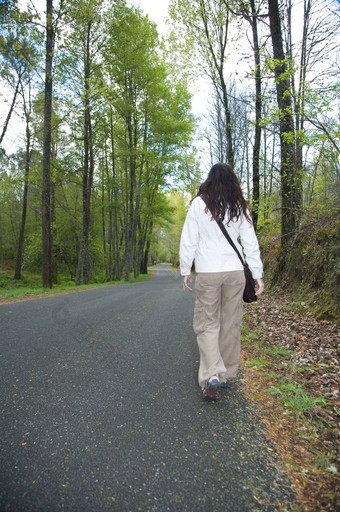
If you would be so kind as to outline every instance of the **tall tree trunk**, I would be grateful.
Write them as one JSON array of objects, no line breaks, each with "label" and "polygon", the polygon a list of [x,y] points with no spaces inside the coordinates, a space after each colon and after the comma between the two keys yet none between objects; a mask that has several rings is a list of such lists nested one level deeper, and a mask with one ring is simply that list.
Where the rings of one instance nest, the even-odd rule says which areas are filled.
[{"label": "tall tree trunk", "polygon": [[229,102],[227,93],[227,89],[223,73],[223,66],[220,70],[220,85],[222,92],[223,105],[224,109],[226,128],[227,150],[227,162],[233,169],[234,165],[234,155],[233,140],[233,136],[231,122],[231,115],[229,106]]},{"label": "tall tree trunk", "polygon": [[[150,248],[151,244],[150,237],[148,237],[147,240],[141,265],[141,273],[143,274],[147,274],[148,272],[148,264]],[[153,227],[153,223],[151,220],[149,228],[149,235],[153,234],[152,233]]]},{"label": "tall tree trunk", "polygon": [[129,180],[128,203],[128,214],[127,221],[128,223],[126,232],[125,251],[125,280],[129,282],[131,273],[133,266],[133,257],[135,233],[135,210],[134,206],[136,182],[136,173],[134,149],[133,124],[132,115],[128,120],[128,127],[129,147],[130,154],[129,163],[129,169],[130,173]]},{"label": "tall tree trunk", "polygon": [[255,230],[257,226],[259,208],[260,192],[260,157],[261,135],[261,125],[262,103],[262,85],[260,55],[260,50],[258,38],[257,23],[257,15],[254,0],[250,0],[251,12],[251,23],[253,39],[255,66],[255,133],[253,152],[253,183],[252,206],[253,219]]},{"label": "tall tree trunk", "polygon": [[[148,127],[149,121],[148,106],[146,103],[145,108],[143,128],[143,151],[138,165],[139,173],[137,183],[135,206],[135,231],[134,264],[134,277],[138,277],[140,273],[141,265],[149,222],[149,210],[142,221],[141,214],[141,205],[144,199],[147,203],[147,207],[151,208],[153,199],[148,200],[148,199],[142,196],[143,180],[143,168],[147,165],[145,157],[148,145]],[[134,142],[136,148],[137,146],[138,135],[137,126],[137,119],[135,119]],[[153,192],[152,197],[155,196]]]},{"label": "tall tree trunk", "polygon": [[14,277],[17,281],[21,279],[23,250],[24,245],[25,229],[27,212],[28,194],[29,173],[30,169],[31,153],[31,135],[29,123],[30,116],[30,112],[25,112],[26,122],[26,141],[25,164],[24,185],[21,222],[17,251],[15,273]]},{"label": "tall tree trunk", "polygon": [[260,50],[258,36],[258,32],[257,19],[258,15],[255,4],[255,0],[250,0],[249,5],[241,1],[241,9],[243,17],[249,22],[252,30],[255,74],[255,133],[253,149],[252,197],[252,210],[254,227],[256,228],[258,220],[258,216],[260,195],[260,159],[261,137],[262,96],[262,80],[261,73]]},{"label": "tall tree trunk", "polygon": [[[107,250],[106,246],[107,242],[106,235],[105,209],[105,185],[104,172],[104,168],[102,168],[101,185],[101,195],[102,205],[101,209],[102,225],[102,237],[103,247],[104,263],[105,269],[106,281],[110,281],[109,275],[109,271],[107,259]],[[106,132],[105,135],[104,151],[105,165],[105,169],[106,177],[108,174],[108,160],[106,144]],[[109,195],[109,189],[108,191],[108,197]]]},{"label": "tall tree trunk", "polygon": [[0,138],[0,147],[1,145],[7,130],[9,122],[13,112],[16,101],[17,96],[18,94],[21,81],[21,76],[23,75],[20,75],[15,89],[11,105],[4,124],[3,127]]},{"label": "tall tree trunk", "polygon": [[[234,156],[233,137],[231,121],[231,115],[229,105],[229,101],[227,92],[227,88],[224,76],[224,65],[226,46],[227,46],[229,22],[229,8],[226,12],[226,17],[223,21],[218,21],[218,25],[213,28],[215,28],[213,37],[210,32],[209,23],[209,3],[204,0],[200,0],[200,13],[204,27],[208,52],[212,61],[210,65],[211,69],[211,76],[213,79],[213,84],[218,96],[222,103],[224,109],[227,146],[227,158],[228,164],[232,167],[234,167]],[[217,36],[219,40],[219,49],[216,53],[211,40]]]},{"label": "tall tree trunk", "polygon": [[46,50],[44,108],[44,126],[43,149],[43,169],[42,192],[42,286],[52,288],[52,243],[50,201],[50,189],[51,145],[52,117],[52,68],[54,45],[54,32],[52,14],[53,16],[53,0],[47,0],[46,29]]},{"label": "tall tree trunk", "polygon": [[150,247],[151,243],[150,240],[148,240],[146,246],[143,257],[140,272],[141,270],[141,274],[147,274],[148,272],[148,264]]},{"label": "tall tree trunk", "polygon": [[[116,206],[112,202],[115,198],[114,192],[115,184],[115,162],[114,139],[113,120],[112,107],[110,110],[110,128],[111,150],[111,155],[112,177],[110,180],[109,175],[109,169],[107,166],[107,175],[108,189],[109,213],[109,281],[113,280],[113,273],[115,252],[115,248],[113,234],[113,215],[116,210]],[[112,188],[110,187],[112,182]],[[117,232],[115,236],[118,236]]]},{"label": "tall tree trunk", "polygon": [[298,214],[301,205],[297,203],[297,188],[299,184],[297,177],[295,147],[295,136],[292,109],[290,80],[287,75],[288,71],[284,49],[278,0],[268,0],[270,27],[274,58],[277,99],[280,112],[279,116],[280,130],[281,156],[281,180],[282,218],[281,231],[282,238],[281,249],[282,257],[287,252],[290,241],[298,225]]},{"label": "tall tree trunk", "polygon": [[263,210],[264,214],[264,219],[265,221],[268,217],[268,177],[267,162],[268,158],[267,157],[267,132],[265,128],[264,133],[264,140],[263,145],[264,149],[263,154],[263,202],[264,206]]},{"label": "tall tree trunk", "polygon": [[115,146],[114,133],[113,112],[111,107],[110,114],[111,136],[111,154],[112,176],[113,185],[111,198],[113,199],[113,207],[110,208],[110,236],[113,256],[114,272],[114,280],[120,280],[122,276],[122,269],[120,251],[119,221],[118,208],[119,192],[117,182],[116,167]]},{"label": "tall tree trunk", "polygon": [[[296,178],[299,182],[296,188],[296,202],[302,204],[302,187],[303,165],[303,139],[301,135],[304,131],[305,113],[304,115],[305,105],[306,73],[307,73],[308,61],[308,47],[310,32],[310,20],[312,5],[312,0],[304,0],[304,9],[303,28],[299,75],[298,86],[298,90],[296,90],[294,72],[292,72],[292,83],[294,107],[295,119],[296,141],[296,164],[297,174]],[[291,58],[293,58],[292,27],[292,17],[293,7],[290,1],[288,7],[289,43],[288,51]]]},{"label": "tall tree trunk", "polygon": [[[274,169],[275,158],[276,150],[276,131],[273,132],[272,149],[271,158],[270,173],[269,188],[268,197],[271,198],[272,196],[273,189]],[[269,202],[268,204],[268,218],[269,216]]]},{"label": "tall tree trunk", "polygon": [[91,216],[91,196],[93,180],[94,166],[93,143],[93,138],[91,118],[90,93],[90,76],[91,66],[90,43],[92,22],[89,20],[87,28],[86,51],[84,61],[84,92],[84,157],[83,180],[83,213],[82,236],[79,253],[76,281],[76,285],[81,285],[82,279],[86,285],[89,281],[90,275],[89,239]]},{"label": "tall tree trunk", "polygon": [[[52,244],[52,282],[56,284],[58,281],[58,267],[59,253],[59,249],[57,241],[57,229],[56,206],[56,182],[55,177],[53,171],[53,167],[52,165],[51,184],[51,222]],[[53,161],[56,157],[56,147],[55,145],[52,154]]]}]

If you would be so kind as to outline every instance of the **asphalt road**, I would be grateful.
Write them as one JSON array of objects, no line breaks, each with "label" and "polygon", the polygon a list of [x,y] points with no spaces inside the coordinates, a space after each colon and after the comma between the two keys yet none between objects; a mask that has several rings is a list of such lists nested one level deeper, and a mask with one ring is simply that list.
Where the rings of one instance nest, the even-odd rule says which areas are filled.
[{"label": "asphalt road", "polygon": [[20,512],[95,511],[140,512],[236,512],[290,510],[294,497],[289,485],[276,468],[276,454],[266,440],[256,413],[245,399],[242,378],[238,379],[224,391],[222,399],[216,403],[204,403],[197,382],[198,352],[192,326],[194,294],[182,292],[180,276],[163,264],[151,280],[141,283],[105,287],[0,306],[1,369],[0,384],[1,393],[0,510]]}]

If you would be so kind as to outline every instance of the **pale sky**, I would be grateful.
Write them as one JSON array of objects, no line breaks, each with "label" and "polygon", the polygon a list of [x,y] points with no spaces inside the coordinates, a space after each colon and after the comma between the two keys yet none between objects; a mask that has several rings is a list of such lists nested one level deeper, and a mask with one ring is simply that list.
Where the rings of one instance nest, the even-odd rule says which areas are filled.
[{"label": "pale sky", "polygon": [[159,32],[164,33],[166,30],[166,26],[164,21],[168,14],[169,0],[135,0],[131,2],[139,6],[148,15],[151,20],[155,22],[158,26]]},{"label": "pale sky", "polygon": [[[143,11],[149,15],[150,19],[158,24],[160,32],[164,32],[165,28],[164,20],[168,14],[168,10],[169,0],[127,0],[129,4],[135,5],[140,7]],[[19,0],[19,5],[25,5],[29,4],[35,7],[39,13],[43,14],[46,10],[46,0]]]}]

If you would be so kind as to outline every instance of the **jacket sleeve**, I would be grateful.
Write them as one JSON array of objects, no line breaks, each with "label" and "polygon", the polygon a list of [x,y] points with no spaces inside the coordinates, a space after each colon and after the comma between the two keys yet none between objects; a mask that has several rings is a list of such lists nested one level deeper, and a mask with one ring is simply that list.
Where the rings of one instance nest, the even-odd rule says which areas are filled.
[{"label": "jacket sleeve", "polygon": [[194,259],[196,250],[198,245],[199,238],[198,225],[198,205],[197,201],[193,201],[190,207],[185,220],[182,231],[180,243],[180,272],[182,276],[190,275],[191,271],[192,264]]},{"label": "jacket sleeve", "polygon": [[250,269],[254,279],[261,278],[263,277],[263,265],[261,260],[259,244],[257,239],[253,225],[243,215],[243,218],[240,227],[240,237],[245,256],[246,261]]}]

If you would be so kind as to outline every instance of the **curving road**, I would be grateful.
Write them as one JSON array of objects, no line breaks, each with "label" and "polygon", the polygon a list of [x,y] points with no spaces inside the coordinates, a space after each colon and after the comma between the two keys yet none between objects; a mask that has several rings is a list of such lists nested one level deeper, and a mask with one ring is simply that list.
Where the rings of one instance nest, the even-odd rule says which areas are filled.
[{"label": "curving road", "polygon": [[180,276],[165,264],[155,270],[153,279],[140,283],[105,287],[0,306],[1,370],[1,444],[0,511],[20,512],[41,511],[99,512],[103,511],[132,512],[234,512],[290,510],[294,499],[290,486],[276,468],[275,454],[265,439],[263,429],[254,411],[244,398],[242,380],[237,380],[226,389],[219,403],[203,403],[196,381],[198,352],[192,327],[194,295],[182,292]]}]

